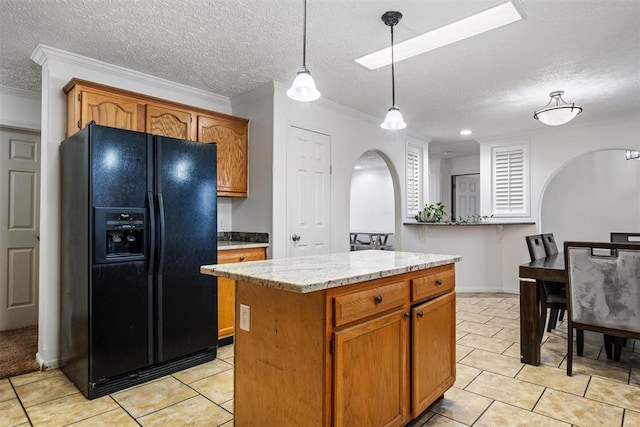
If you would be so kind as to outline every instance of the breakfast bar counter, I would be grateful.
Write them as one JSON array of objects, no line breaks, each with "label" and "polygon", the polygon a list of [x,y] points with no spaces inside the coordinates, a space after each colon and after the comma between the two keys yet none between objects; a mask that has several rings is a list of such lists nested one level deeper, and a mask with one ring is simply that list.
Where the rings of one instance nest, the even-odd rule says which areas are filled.
[{"label": "breakfast bar counter", "polygon": [[359,251],[334,254],[200,267],[202,273],[236,280],[234,365],[234,422],[236,426],[262,425],[299,426],[404,425],[416,418],[455,383],[455,264],[460,256],[386,251]]}]

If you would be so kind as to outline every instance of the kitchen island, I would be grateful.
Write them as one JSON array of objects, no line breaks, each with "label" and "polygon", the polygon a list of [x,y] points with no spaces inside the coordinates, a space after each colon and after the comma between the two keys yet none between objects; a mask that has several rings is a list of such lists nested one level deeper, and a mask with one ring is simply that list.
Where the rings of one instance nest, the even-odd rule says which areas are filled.
[{"label": "kitchen island", "polygon": [[384,251],[360,251],[346,253],[221,265],[202,266],[200,272],[236,280],[234,419],[235,426],[273,425],[282,426],[304,426],[403,425],[417,417],[455,383],[455,280],[454,263],[460,260],[460,256]]}]

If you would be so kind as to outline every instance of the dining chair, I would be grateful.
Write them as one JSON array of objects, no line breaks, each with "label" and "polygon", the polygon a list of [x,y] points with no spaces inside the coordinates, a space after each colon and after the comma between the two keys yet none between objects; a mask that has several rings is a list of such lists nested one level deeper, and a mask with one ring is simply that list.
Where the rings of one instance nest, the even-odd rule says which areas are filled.
[{"label": "dining chair", "polygon": [[[559,253],[558,248],[553,233],[546,233],[542,235],[543,243],[545,250],[547,256],[553,255]],[[562,321],[564,319],[565,309],[559,309],[559,311],[553,319],[553,328],[555,329],[556,324],[558,320]],[[553,286],[553,292],[565,292],[565,285],[560,283]]]},{"label": "dining chair", "polygon": [[[561,287],[561,284],[554,282],[542,281],[542,285],[544,292],[544,297],[542,301],[542,311],[545,317],[545,323],[549,332],[556,328],[558,319],[562,310],[566,310],[566,296],[564,287]],[[534,235],[526,236],[527,247],[532,261],[536,259],[545,258],[547,255],[542,234]],[[547,324],[547,311],[549,309],[549,319]]]},{"label": "dining chair", "polygon": [[564,242],[565,266],[567,272],[568,320],[567,340],[568,344],[567,363],[567,375],[572,376],[573,346],[573,330],[580,331],[589,330],[603,333],[608,336],[640,339],[640,245],[634,244],[599,242]]}]

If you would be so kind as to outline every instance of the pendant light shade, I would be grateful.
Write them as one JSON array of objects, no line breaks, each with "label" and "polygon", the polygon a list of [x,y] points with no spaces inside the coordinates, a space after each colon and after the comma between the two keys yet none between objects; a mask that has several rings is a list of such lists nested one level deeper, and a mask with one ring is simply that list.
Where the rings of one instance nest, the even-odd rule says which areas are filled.
[{"label": "pendant light shade", "polygon": [[566,124],[582,112],[582,108],[575,105],[566,103],[562,98],[564,91],[555,91],[550,93],[551,99],[547,105],[534,113],[534,118],[549,126],[556,126]]},{"label": "pendant light shade", "polygon": [[297,73],[297,74],[290,89],[287,90],[288,97],[297,101],[313,101],[319,98],[321,94],[317,89],[314,81],[309,70],[303,66]]},{"label": "pendant light shade", "polygon": [[385,117],[384,121],[381,125],[382,128],[390,130],[396,130],[405,128],[406,124],[403,119],[402,115],[399,109],[394,105],[388,111]]},{"label": "pendant light shade", "polygon": [[393,29],[398,23],[402,17],[402,13],[395,11],[388,11],[383,14],[381,18],[385,25],[390,26],[391,38],[391,59],[392,81],[392,105],[389,109],[385,117],[384,122],[380,125],[383,129],[394,130],[402,129],[407,126],[403,119],[401,112],[395,103],[395,83],[394,60],[394,48]]},{"label": "pendant light shade", "polygon": [[309,70],[306,68],[306,0],[304,0],[303,48],[303,57],[302,66],[297,73],[297,74],[290,89],[287,90],[288,97],[294,100],[305,102],[317,100],[321,95],[317,88]]}]

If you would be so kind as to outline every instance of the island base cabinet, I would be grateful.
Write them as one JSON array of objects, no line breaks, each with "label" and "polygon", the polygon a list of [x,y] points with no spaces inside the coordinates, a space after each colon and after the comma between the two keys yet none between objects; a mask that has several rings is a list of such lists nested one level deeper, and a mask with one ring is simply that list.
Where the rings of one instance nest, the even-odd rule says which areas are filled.
[{"label": "island base cabinet", "polygon": [[409,419],[409,384],[408,379],[409,323],[404,310],[395,312],[334,333],[334,372],[333,385],[334,397],[333,401],[334,419],[333,425],[337,427],[362,425],[371,426],[403,426]]},{"label": "island base cabinet", "polygon": [[455,368],[456,364],[455,353],[455,293],[451,292],[412,308],[412,417],[415,418],[448,390],[455,382]]},{"label": "island base cabinet", "polygon": [[[295,293],[236,281],[236,325],[234,351],[234,426],[239,427],[272,426],[289,427],[323,426],[325,417],[324,354],[329,349],[325,345],[325,334],[324,296],[322,292],[304,293]],[[240,308],[247,311],[247,320],[240,321]]]}]

